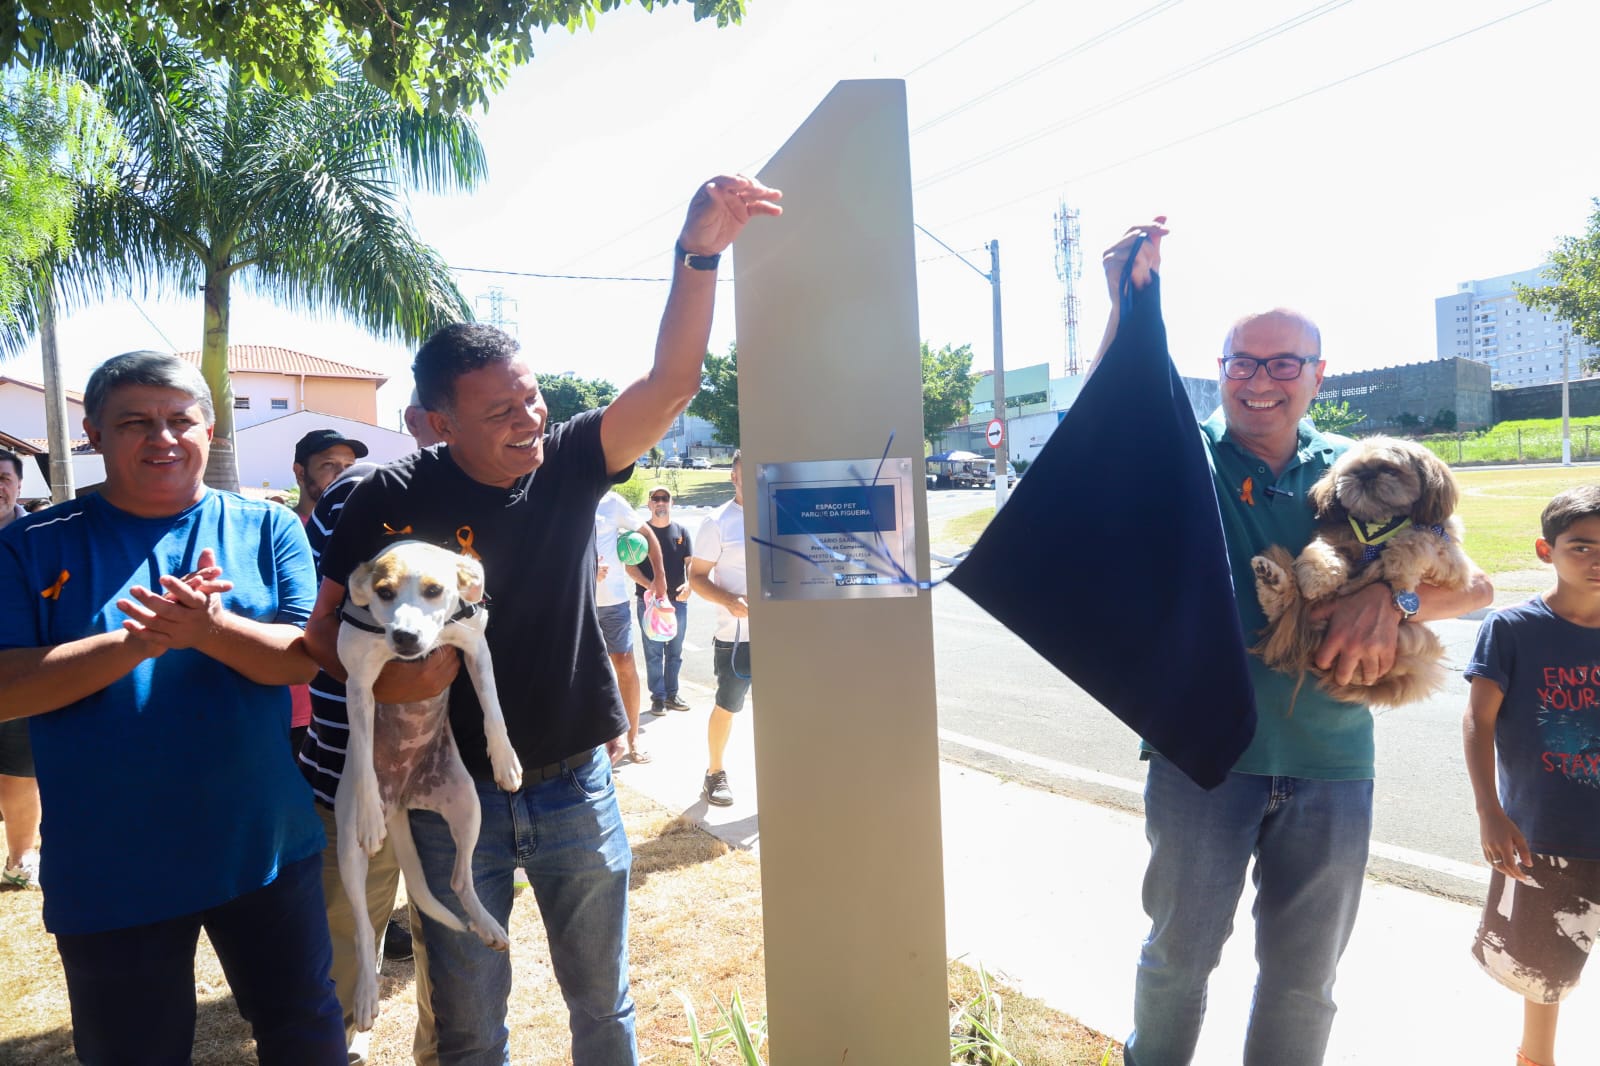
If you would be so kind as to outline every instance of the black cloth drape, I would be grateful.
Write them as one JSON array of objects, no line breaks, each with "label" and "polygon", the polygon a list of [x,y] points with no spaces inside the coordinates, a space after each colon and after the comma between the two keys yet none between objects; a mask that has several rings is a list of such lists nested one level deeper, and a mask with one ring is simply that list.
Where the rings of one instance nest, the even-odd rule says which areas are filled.
[{"label": "black cloth drape", "polygon": [[1196,421],[1168,352],[1156,276],[1143,290],[1128,290],[1116,340],[1009,500],[949,580],[1102,704],[1204,788],[1218,785],[1255,735],[1256,710],[1212,476]]}]

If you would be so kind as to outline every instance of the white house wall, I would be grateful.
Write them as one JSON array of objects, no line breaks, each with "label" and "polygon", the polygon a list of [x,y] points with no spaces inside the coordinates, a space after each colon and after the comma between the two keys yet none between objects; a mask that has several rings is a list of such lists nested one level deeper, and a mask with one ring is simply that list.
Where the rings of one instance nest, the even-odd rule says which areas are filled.
[{"label": "white house wall", "polygon": [[[0,430],[22,439],[43,439],[47,434],[45,402],[43,393],[12,383],[0,384]],[[82,427],[84,412],[82,403],[68,399],[67,404],[67,427],[70,436],[76,440],[84,435]]]},{"label": "white house wall", "polygon": [[353,420],[305,410],[236,430],[240,483],[244,487],[289,489],[295,485],[292,467],[295,445],[307,433],[317,429],[330,428],[349,438],[361,441],[369,447],[368,461],[387,463],[416,451],[415,441],[409,434],[381,428]]}]

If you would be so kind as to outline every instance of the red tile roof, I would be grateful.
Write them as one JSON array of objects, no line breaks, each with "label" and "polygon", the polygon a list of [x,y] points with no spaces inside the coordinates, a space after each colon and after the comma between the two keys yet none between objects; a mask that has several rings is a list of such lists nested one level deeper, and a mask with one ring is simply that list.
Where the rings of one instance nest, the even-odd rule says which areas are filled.
[{"label": "red tile roof", "polygon": [[[43,385],[23,379],[9,376],[0,375],[0,384],[10,383],[41,393],[45,391]],[[67,388],[64,392],[67,399],[80,404],[84,401],[82,393]]]},{"label": "red tile roof", "polygon": [[[381,384],[388,380],[386,375],[370,370],[275,346],[253,345],[229,345],[229,366],[232,371],[282,374],[294,376],[335,377],[374,380]],[[199,366],[201,358],[200,351],[176,352],[180,358]]]},{"label": "red tile roof", "polygon": [[[42,454],[48,452],[49,448],[48,438],[11,438],[29,446],[36,452]],[[78,437],[71,440],[70,445],[72,454],[86,454],[94,451],[87,437]]]}]

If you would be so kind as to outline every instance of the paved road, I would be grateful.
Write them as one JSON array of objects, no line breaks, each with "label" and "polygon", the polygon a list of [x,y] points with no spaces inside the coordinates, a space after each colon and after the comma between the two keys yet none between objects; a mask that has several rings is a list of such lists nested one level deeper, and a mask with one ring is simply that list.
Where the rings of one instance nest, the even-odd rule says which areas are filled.
[{"label": "paved road", "polygon": [[[939,722],[946,757],[1112,806],[1137,811],[1144,772],[1134,734],[953,587],[941,586],[933,592]],[[1487,873],[1482,869],[1470,788],[1462,759],[1460,725],[1467,689],[1457,670],[1447,690],[1428,702],[1379,715],[1377,722],[1378,776],[1375,790],[1374,869],[1385,876],[1457,897],[1478,898]],[[710,686],[710,611],[702,604],[692,605],[684,672],[690,679]],[[992,503],[992,492],[951,490],[929,492],[931,524]],[[1445,642],[1453,667],[1465,662],[1478,628],[1475,619],[1433,624]]]}]

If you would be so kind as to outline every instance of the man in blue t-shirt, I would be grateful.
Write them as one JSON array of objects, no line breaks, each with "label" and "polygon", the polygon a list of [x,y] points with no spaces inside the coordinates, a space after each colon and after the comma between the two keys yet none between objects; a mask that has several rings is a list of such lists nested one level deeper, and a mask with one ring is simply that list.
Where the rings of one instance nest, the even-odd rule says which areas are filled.
[{"label": "man in blue t-shirt", "polygon": [[[1227,941],[1247,874],[1254,862],[1257,982],[1243,1056],[1244,1066],[1312,1066],[1322,1063],[1335,1011],[1332,990],[1339,960],[1354,926],[1365,869],[1372,817],[1373,726],[1367,707],[1333,702],[1309,683],[1294,697],[1295,680],[1252,660],[1250,673],[1259,718],[1253,741],[1218,788],[1203,790],[1158,753],[1150,752],[1144,814],[1151,851],[1142,897],[1152,923],[1138,960],[1133,1021],[1123,1057],[1128,1066],[1184,1066],[1191,1061],[1203,1022],[1206,985]],[[1313,321],[1282,308],[1244,316],[1229,331],[1219,360],[1220,412],[1201,427],[1220,511],[1242,630],[1248,645],[1265,620],[1255,599],[1251,557],[1275,542],[1297,555],[1315,531],[1306,492],[1348,443],[1324,438],[1305,419],[1322,381],[1321,334]],[[1493,590],[1480,571],[1467,591],[1420,587],[1419,602],[1403,601],[1381,582],[1336,602],[1317,659],[1343,685],[1356,675],[1378,677],[1393,664],[1398,625],[1457,616],[1489,603]],[[1145,290],[1158,271],[1165,218],[1131,229],[1103,257],[1114,309],[1099,353],[1104,356],[1118,332],[1122,273],[1130,263],[1134,290]],[[1135,298],[1129,314],[1152,313]]]},{"label": "man in blue t-shirt", "polygon": [[331,980],[319,861],[323,838],[304,779],[281,753],[289,731],[289,684],[308,682],[315,670],[301,637],[314,598],[310,554],[300,525],[286,508],[208,489],[203,482],[214,420],[209,390],[198,369],[168,354],[135,351],[109,360],[95,371],[85,391],[85,430],[106,465],[102,491],[14,522],[0,537],[0,718],[28,717],[48,839],[41,870],[46,928],[55,934],[66,977],[77,1055],[94,1063],[188,1062],[194,1031],[193,958],[198,932],[205,929],[253,1032],[262,1064],[331,1066],[345,1062],[344,1034]]},{"label": "man in blue t-shirt", "polygon": [[[450,726],[462,760],[476,781],[483,819],[472,861],[475,891],[502,925],[510,919],[514,868],[522,866],[531,882],[548,933],[552,966],[569,1009],[574,1063],[620,1066],[637,1061],[634,1009],[627,977],[627,887],[631,858],[613,786],[608,748],[624,746],[628,724],[596,614],[595,512],[608,487],[627,478],[635,458],[658,442],[698,389],[714,306],[718,257],[753,215],[777,215],[779,193],[747,178],[723,175],[702,185],[690,205],[674,255],[673,277],[650,372],[624,390],[611,405],[547,427],[548,406],[514,339],[481,324],[444,327],[419,349],[412,367],[429,423],[444,442],[380,468],[352,491],[322,558],[322,582],[306,639],[320,665],[336,678],[348,676],[337,655],[339,613],[351,571],[397,538],[423,539],[482,560],[490,604],[486,636],[508,733],[523,768],[523,787],[508,795],[496,786],[486,753],[482,709],[454,650],[447,647],[418,662],[390,662],[373,688],[378,702],[399,703],[431,698],[450,686]],[[509,1061],[506,1018],[512,971],[509,955],[422,915],[440,1062],[493,1066]],[[460,907],[450,883],[457,848],[447,824],[434,812],[412,810],[409,826],[430,891],[447,907]],[[373,767],[350,761],[338,789],[355,791],[357,806],[380,803]]]}]

